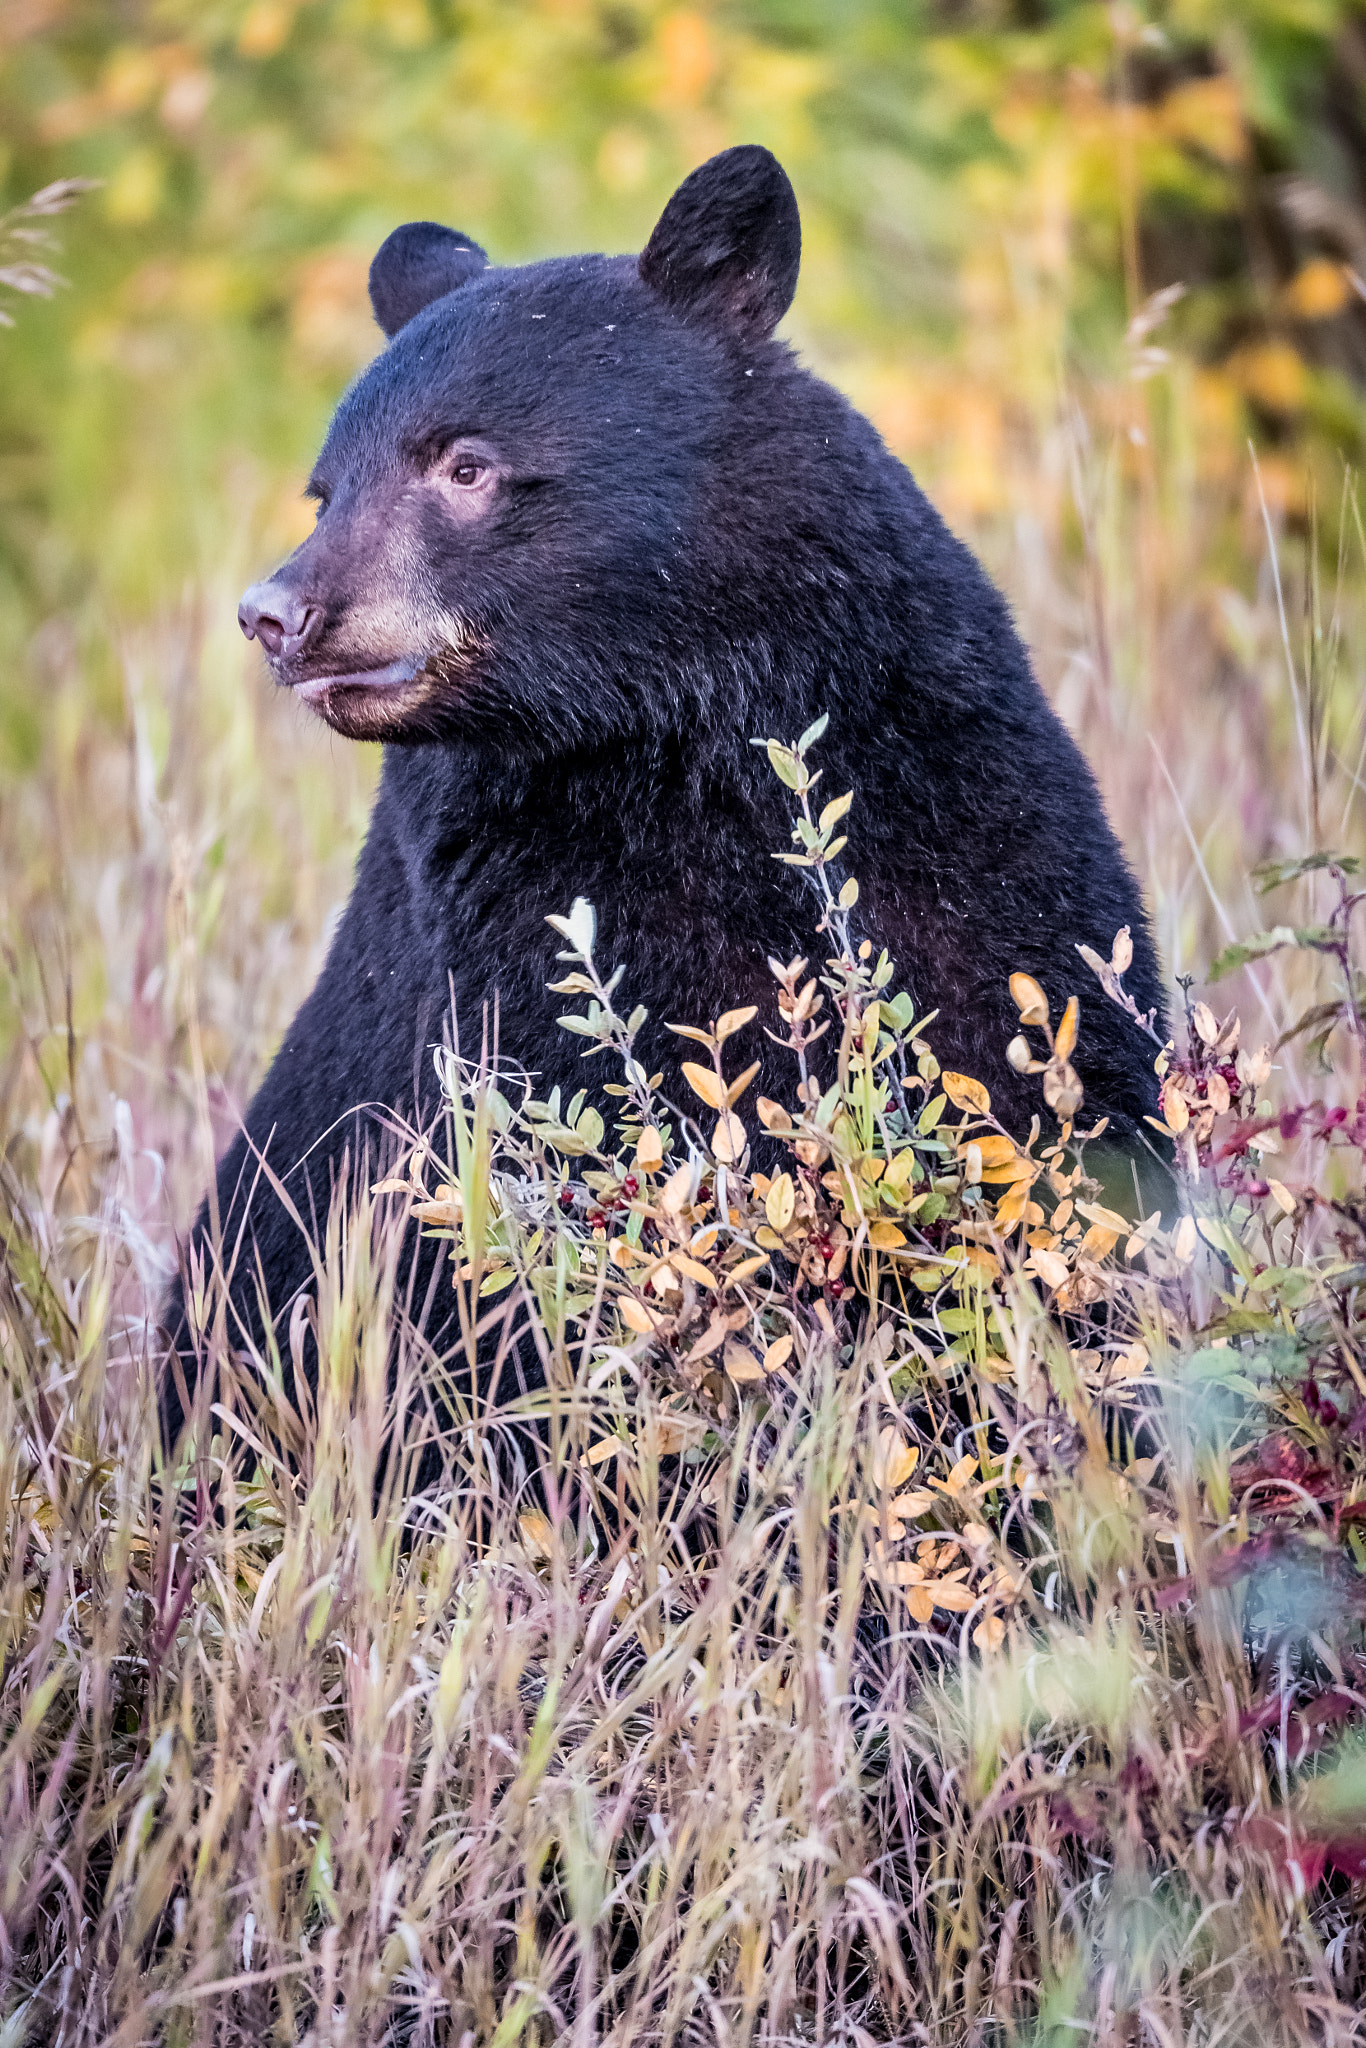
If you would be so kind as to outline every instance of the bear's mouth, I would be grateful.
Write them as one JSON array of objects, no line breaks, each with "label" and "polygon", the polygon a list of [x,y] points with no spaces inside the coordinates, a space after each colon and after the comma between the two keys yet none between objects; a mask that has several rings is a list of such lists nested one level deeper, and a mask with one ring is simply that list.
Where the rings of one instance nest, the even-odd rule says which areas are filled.
[{"label": "bear's mouth", "polygon": [[400,658],[378,667],[340,671],[302,678],[292,684],[293,691],[310,705],[324,704],[334,690],[377,692],[400,688],[417,680],[426,665],[424,659]]}]

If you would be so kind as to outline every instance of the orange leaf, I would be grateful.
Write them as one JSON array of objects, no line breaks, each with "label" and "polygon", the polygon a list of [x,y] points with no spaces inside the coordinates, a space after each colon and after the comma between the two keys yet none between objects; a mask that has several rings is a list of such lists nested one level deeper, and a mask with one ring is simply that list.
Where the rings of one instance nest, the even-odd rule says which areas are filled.
[{"label": "orange leaf", "polygon": [[732,1010],[725,1013],[717,1020],[715,1028],[716,1039],[721,1042],[748,1023],[757,1015],[757,1005],[753,1005],[746,1007]]},{"label": "orange leaf", "polygon": [[726,1088],[726,1102],[728,1107],[733,1107],[743,1094],[760,1070],[760,1062],[756,1061]]},{"label": "orange leaf", "polygon": [[[977,1145],[983,1169],[994,1169],[1014,1161],[1018,1155],[1014,1142],[1004,1134],[986,1133],[970,1141]],[[961,1158],[966,1149],[966,1144],[959,1146],[958,1153]]]},{"label": "orange leaf", "polygon": [[714,1128],[711,1141],[711,1150],[714,1158],[723,1165],[736,1165],[745,1153],[747,1141],[744,1125],[738,1116],[728,1112],[720,1117]]},{"label": "orange leaf", "polygon": [[727,1107],[724,1085],[714,1072],[694,1062],[682,1062],[682,1071],[694,1092],[714,1110],[721,1111]]},{"label": "orange leaf", "polygon": [[922,1585],[913,1585],[905,1594],[906,1603],[914,1620],[922,1624],[927,1623],[932,1617],[934,1606],[934,1600],[928,1589]]},{"label": "orange leaf", "polygon": [[674,1269],[709,1289],[715,1291],[717,1287],[717,1279],[707,1268],[685,1254],[675,1252],[670,1254],[670,1263]]},{"label": "orange leaf", "polygon": [[1062,1061],[1069,1059],[1076,1045],[1079,1025],[1079,1001],[1074,995],[1069,998],[1054,1041],[1054,1056]]},{"label": "orange leaf", "polygon": [[1025,972],[1017,971],[1009,977],[1010,993],[1020,1013],[1021,1023],[1028,1025],[1047,1025],[1049,1017],[1049,1005],[1043,990],[1036,980]]},{"label": "orange leaf", "polygon": [[940,1076],[942,1088],[952,1102],[962,1110],[984,1116],[990,1113],[991,1099],[988,1090],[978,1081],[969,1076],[947,1071]]},{"label": "orange leaf", "polygon": [[966,1612],[976,1604],[976,1596],[970,1587],[951,1581],[938,1581],[929,1583],[925,1589],[932,1597],[936,1606],[955,1612]]}]

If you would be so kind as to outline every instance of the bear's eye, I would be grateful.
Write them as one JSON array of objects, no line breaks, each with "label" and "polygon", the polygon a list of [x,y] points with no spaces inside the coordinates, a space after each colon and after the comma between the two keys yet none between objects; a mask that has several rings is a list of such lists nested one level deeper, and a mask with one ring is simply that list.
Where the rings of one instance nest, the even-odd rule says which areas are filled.
[{"label": "bear's eye", "polygon": [[473,460],[465,459],[458,462],[451,471],[452,480],[459,485],[466,487],[475,485],[484,474],[486,466]]}]

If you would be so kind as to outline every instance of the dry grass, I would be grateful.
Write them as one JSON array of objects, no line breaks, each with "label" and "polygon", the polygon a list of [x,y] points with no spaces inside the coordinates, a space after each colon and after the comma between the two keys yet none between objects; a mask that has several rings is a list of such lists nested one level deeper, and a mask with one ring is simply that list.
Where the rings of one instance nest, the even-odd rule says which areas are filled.
[{"label": "dry grass", "polygon": [[[908,1017],[882,1007],[831,903],[825,1000],[842,1022],[833,1088],[761,1113],[793,1146],[789,1184],[729,1169],[722,1218],[714,1135],[631,1086],[616,1135],[452,1065],[448,1120],[402,1178],[336,1209],[317,1258],[317,1397],[288,1398],[278,1357],[228,1361],[169,1468],[156,1455],[145,1314],[160,1277],[146,1218],[162,1204],[121,1112],[97,1141],[88,1059],[67,1047],[73,1099],[12,1145],[5,1180],[3,1907],[7,2042],[855,2040],[1356,2041],[1366,1974],[1362,1768],[1362,1403],[1360,1163],[1366,1128],[1311,1116],[1269,1132],[1254,1058],[1216,1115],[1208,1077],[1233,1056],[1193,1032],[1164,1100],[1190,1104],[1183,1199],[1206,1220],[1125,1244],[1102,1212],[1069,1227],[1063,1204],[1087,1197],[1084,1149],[1010,1142],[971,1083],[940,1075]],[[464,1346],[437,1358],[404,1316],[394,1262],[410,1205],[451,1236]],[[541,1353],[547,1390],[497,1405],[479,1395],[472,1367],[504,1319]],[[185,1004],[186,1092],[209,1124],[200,1011]],[[564,929],[581,995],[603,992],[582,911]],[[1359,1087],[1359,1044],[1348,1016],[1328,1043],[1349,1094]],[[1044,1090],[1067,1117],[1066,1026]],[[182,911],[168,948],[189,981],[193,919]],[[593,1206],[550,1199],[573,1163]],[[625,1059],[628,1034],[608,1016],[598,1030]]]}]

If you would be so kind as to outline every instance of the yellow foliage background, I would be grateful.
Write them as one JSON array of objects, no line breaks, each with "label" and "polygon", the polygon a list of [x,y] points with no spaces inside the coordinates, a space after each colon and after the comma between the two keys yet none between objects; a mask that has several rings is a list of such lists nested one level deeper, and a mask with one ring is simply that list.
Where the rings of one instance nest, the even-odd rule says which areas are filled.
[{"label": "yellow foliage background", "polygon": [[678,7],[645,0],[126,0],[12,0],[0,13],[0,182],[9,205],[61,175],[101,181],[60,224],[65,287],[48,301],[0,293],[17,324],[0,332],[0,875],[13,984],[0,998],[0,1042],[14,1059],[55,1059],[66,1010],[122,1067],[107,1084],[126,1096],[132,1071],[183,1061],[189,987],[228,1118],[312,974],[348,878],[375,770],[372,750],[340,746],[271,692],[233,624],[237,590],[308,528],[299,486],[341,388],[377,347],[364,282],[374,247],[403,218],[438,217],[474,234],[498,260],[641,245],[679,177],[732,141],[765,142],[790,170],[802,205],[805,251],[790,340],[864,409],[1008,590],[1053,700],[1086,749],[1152,901],[1167,964],[1194,973],[1233,932],[1257,921],[1245,877],[1257,857],[1360,838],[1359,595],[1364,546],[1354,500],[1366,358],[1366,25],[1348,0],[1170,0],[1168,5],[749,0]]}]

